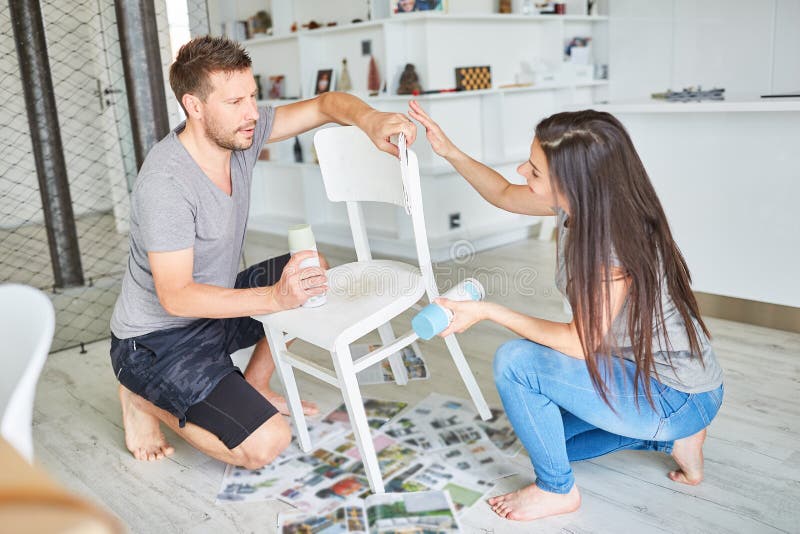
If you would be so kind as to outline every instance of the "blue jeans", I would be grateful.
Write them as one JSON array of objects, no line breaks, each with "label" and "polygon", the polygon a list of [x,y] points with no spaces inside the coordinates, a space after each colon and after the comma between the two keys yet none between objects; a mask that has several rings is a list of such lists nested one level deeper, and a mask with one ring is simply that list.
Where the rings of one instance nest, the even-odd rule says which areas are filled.
[{"label": "blue jeans", "polygon": [[599,363],[599,372],[609,388],[609,397],[613,410],[606,404],[594,388],[585,362],[529,340],[521,339],[505,343],[497,351],[494,362],[494,375],[497,388],[510,421],[518,437],[528,452],[537,477],[536,484],[544,491],[566,494],[575,484],[570,462],[594,458],[611,452],[627,449],[660,451],[670,455],[674,440],[690,436],[708,426],[718,411],[723,398],[723,386],[708,392],[691,394],[676,390],[649,378],[655,409],[648,403],[641,378],[638,393],[634,396],[635,363],[613,357],[611,364]]}]

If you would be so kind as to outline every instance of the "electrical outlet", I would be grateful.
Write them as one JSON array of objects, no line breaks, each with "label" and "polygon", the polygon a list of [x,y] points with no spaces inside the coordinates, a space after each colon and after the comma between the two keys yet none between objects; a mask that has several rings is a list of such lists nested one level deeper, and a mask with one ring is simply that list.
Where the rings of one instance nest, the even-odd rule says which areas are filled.
[{"label": "electrical outlet", "polygon": [[362,56],[367,56],[371,55],[372,44],[372,40],[362,40],[361,43],[361,48]]},{"label": "electrical outlet", "polygon": [[449,215],[449,228],[451,229],[455,229],[460,227],[461,225],[461,216],[460,212],[456,212]]}]

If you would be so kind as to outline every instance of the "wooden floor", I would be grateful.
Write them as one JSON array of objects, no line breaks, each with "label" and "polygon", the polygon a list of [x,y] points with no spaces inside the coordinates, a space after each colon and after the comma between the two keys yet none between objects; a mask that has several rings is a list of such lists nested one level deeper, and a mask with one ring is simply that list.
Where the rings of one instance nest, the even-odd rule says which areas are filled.
[{"label": "wooden floor", "polygon": [[[523,525],[496,518],[484,502],[476,505],[462,519],[465,532],[484,534],[524,532],[614,533],[619,532],[800,532],[800,335],[708,318],[719,358],[725,371],[726,397],[720,413],[711,425],[706,446],[706,481],[696,488],[672,483],[665,474],[674,466],[670,458],[656,453],[624,452],[573,465],[583,497],[583,506],[577,513]],[[275,532],[276,515],[290,507],[278,502],[214,505],[225,465],[200,454],[168,432],[177,452],[168,460],[151,463],[137,462],[125,451],[116,383],[108,358],[109,341],[89,345],[86,355],[76,349],[51,354],[39,383],[34,414],[34,437],[37,461],[65,485],[112,510],[133,532],[154,533],[181,532]],[[562,320],[567,318],[553,283],[554,244],[530,240],[486,252],[437,270],[440,283],[479,272],[496,279],[490,298],[531,314]],[[433,378],[403,388],[393,385],[364,387],[364,395],[397,400],[420,399],[432,391],[467,397],[463,386],[452,378],[453,367],[440,340],[422,344]],[[481,323],[460,337],[465,353],[490,404],[500,406],[492,380],[491,362],[495,349],[513,334],[493,324]],[[337,391],[299,375],[302,394],[328,410],[342,401]],[[279,252],[273,241],[249,236],[246,260],[249,264]],[[528,474],[503,480],[496,494],[530,483],[533,477],[525,456],[518,457]],[[350,260],[347,252],[335,251],[328,254],[333,265]],[[399,318],[396,331],[409,328],[410,316]],[[502,272],[508,283],[503,287]]]}]

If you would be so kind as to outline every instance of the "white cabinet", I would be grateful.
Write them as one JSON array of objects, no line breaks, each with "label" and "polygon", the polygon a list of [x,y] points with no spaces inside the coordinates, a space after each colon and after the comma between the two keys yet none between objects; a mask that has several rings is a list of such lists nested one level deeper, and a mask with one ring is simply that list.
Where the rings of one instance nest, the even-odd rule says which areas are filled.
[{"label": "white cabinet", "polygon": [[[578,80],[562,71],[565,45],[573,36],[592,38],[594,63],[607,65],[608,15],[586,16],[584,1],[568,2],[566,15],[527,16],[490,13],[494,1],[450,2],[450,13],[419,13],[389,16],[387,4],[373,2],[372,13],[386,17],[353,24],[345,21],[366,9],[366,2],[351,2],[350,11],[342,14],[337,26],[287,33],[296,15],[301,23],[312,17],[307,1],[272,0],[275,35],[243,41],[253,60],[254,73],[260,75],[265,95],[269,88],[268,76],[285,75],[285,95],[307,98],[311,94],[317,69],[334,68],[337,72],[346,57],[354,93],[379,110],[406,112],[409,97],[395,94],[400,73],[407,63],[414,64],[424,90],[454,87],[456,66],[491,65],[493,89],[425,95],[415,97],[463,150],[494,168],[510,180],[521,183],[514,169],[527,156],[535,125],[541,118],[570,106],[589,104],[606,99],[608,81],[589,78]],[[486,203],[441,159],[433,154],[422,132],[414,147],[420,158],[427,225],[434,261],[449,258],[452,247],[478,250],[524,238],[539,218],[508,214]],[[312,163],[312,132],[301,136],[305,163],[294,164],[292,140],[269,146],[272,160],[256,165],[249,229],[284,234],[288,225],[304,220],[314,225],[318,240],[352,247],[344,206],[332,205],[325,198],[318,167]],[[404,219],[388,207],[365,209],[375,253],[411,257],[415,255],[411,233]],[[501,87],[515,84],[523,63],[548,64],[562,76],[527,87]],[[362,41],[369,41],[387,91],[369,98],[366,91],[369,56],[362,56]],[[460,214],[460,228],[451,228],[451,215]],[[458,11],[468,4],[484,13]],[[242,19],[253,13],[246,12],[234,15]],[[264,101],[279,106],[289,101]]]}]

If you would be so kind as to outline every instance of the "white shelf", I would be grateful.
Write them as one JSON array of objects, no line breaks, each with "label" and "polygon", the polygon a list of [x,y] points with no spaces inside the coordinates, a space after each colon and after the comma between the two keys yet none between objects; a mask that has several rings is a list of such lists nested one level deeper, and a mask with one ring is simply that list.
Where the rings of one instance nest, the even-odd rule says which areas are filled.
[{"label": "white shelf", "polygon": [[599,15],[594,16],[584,15],[564,15],[559,17],[565,21],[572,22],[606,22],[609,20],[609,16]]},{"label": "white shelf", "polygon": [[[422,177],[427,176],[438,176],[457,173],[457,171],[448,163],[439,157],[439,162],[431,165],[425,165],[420,167],[420,173]],[[529,154],[525,153],[521,153],[516,156],[513,155],[496,159],[480,161],[485,165],[494,169],[508,165],[517,165],[528,159]]]},{"label": "white shelf", "polygon": [[266,106],[278,106],[298,102],[304,100],[297,98],[287,98],[283,99],[266,99],[257,101],[257,105],[261,107]]},{"label": "white shelf", "polygon": [[800,111],[800,98],[773,98],[761,99],[757,97],[732,97],[722,101],[680,102],[670,102],[657,100],[623,101],[594,105],[595,109],[612,113],[708,113],[721,112],[725,113],[736,112],[773,112]]},{"label": "white shelf", "polygon": [[295,33],[304,36],[312,37],[334,33],[342,33],[358,31],[367,28],[382,27],[386,21],[384,20],[373,20],[356,23],[351,23],[333,26],[329,26],[321,27],[313,30],[303,29]]},{"label": "white shelf", "polygon": [[334,33],[342,33],[358,31],[367,28],[381,27],[385,25],[411,23],[428,21],[457,22],[505,22],[528,23],[557,22],[563,21],[570,22],[608,22],[608,16],[566,15],[527,15],[505,14],[450,14],[428,13],[413,13],[406,15],[397,15],[390,18],[318,28],[313,30],[304,29],[288,34],[256,37],[240,42],[245,48],[305,37],[311,37],[322,36]]},{"label": "white shelf", "polygon": [[410,95],[383,95],[375,97],[367,97],[365,101],[391,101],[417,99],[418,100],[432,100],[462,98],[485,96],[542,91],[561,90],[565,90],[574,88],[608,86],[609,80],[590,80],[592,81],[570,83],[566,82],[562,83],[544,84],[519,87],[496,88],[480,90],[447,92],[430,94]]},{"label": "white shelf", "polygon": [[402,15],[395,15],[389,19],[385,19],[386,23],[409,22],[413,22],[429,20],[460,22],[466,21],[479,22],[531,22],[535,23],[546,22],[571,21],[586,21],[590,22],[595,21],[600,22],[609,20],[607,16],[569,15],[540,15],[504,14],[494,13],[482,14],[478,13],[474,14],[455,14],[423,12],[419,12]]},{"label": "white shelf", "polygon": [[[415,99],[420,100],[431,100],[475,97],[502,94],[518,93],[536,91],[561,90],[577,88],[608,86],[610,80],[592,80],[584,82],[535,85],[523,87],[496,88],[481,90],[447,92],[430,94],[410,95],[391,95],[367,96],[359,94],[355,95],[369,103],[391,102]],[[270,99],[266,100],[260,100],[256,103],[260,106],[269,105],[273,106],[297,102],[304,99]]]},{"label": "white shelf", "polygon": [[284,41],[297,39],[297,33],[292,33],[287,35],[267,35],[256,37],[241,41],[240,44],[246,48],[263,44],[269,44]]}]

